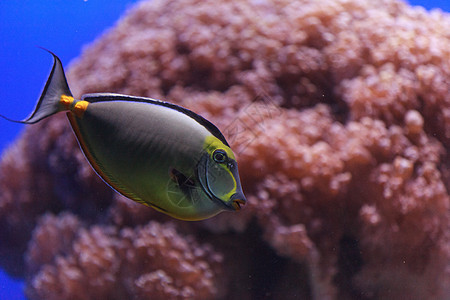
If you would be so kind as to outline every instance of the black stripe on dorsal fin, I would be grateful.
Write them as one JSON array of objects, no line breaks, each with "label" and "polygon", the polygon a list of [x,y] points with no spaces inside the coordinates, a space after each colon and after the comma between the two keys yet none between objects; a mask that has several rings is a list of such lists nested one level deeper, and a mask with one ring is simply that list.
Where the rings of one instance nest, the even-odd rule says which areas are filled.
[{"label": "black stripe on dorsal fin", "polygon": [[182,113],[190,117],[203,126],[214,136],[227,146],[230,147],[224,136],[216,126],[205,118],[190,110],[172,103],[159,100],[151,98],[133,96],[111,93],[95,93],[91,94],[87,94],[83,95],[81,99],[87,101],[91,103],[98,102],[118,101],[141,102],[163,106],[173,109]]}]

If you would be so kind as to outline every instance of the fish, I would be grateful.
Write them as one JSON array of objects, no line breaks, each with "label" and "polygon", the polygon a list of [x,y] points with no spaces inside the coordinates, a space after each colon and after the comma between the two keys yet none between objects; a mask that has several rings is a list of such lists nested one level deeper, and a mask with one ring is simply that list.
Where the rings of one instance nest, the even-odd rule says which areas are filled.
[{"label": "fish", "polygon": [[53,65],[40,97],[33,112],[24,120],[13,120],[1,115],[0,116],[10,121],[26,124],[34,124],[59,112],[65,112],[81,149],[93,169],[111,188],[126,197],[177,219],[192,221],[210,218],[223,211],[239,211],[246,202],[239,176],[238,165],[234,154],[221,131],[211,122],[187,108],[156,99],[111,93],[92,93],[83,95],[80,99],[75,99],[70,90],[61,61],[53,52],[45,49],[53,56]]}]

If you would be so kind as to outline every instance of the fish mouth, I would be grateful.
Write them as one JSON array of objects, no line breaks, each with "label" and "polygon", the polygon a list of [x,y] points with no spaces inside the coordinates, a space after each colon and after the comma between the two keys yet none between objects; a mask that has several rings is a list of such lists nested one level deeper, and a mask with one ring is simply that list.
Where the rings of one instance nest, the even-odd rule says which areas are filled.
[{"label": "fish mouth", "polygon": [[245,205],[246,204],[246,200],[240,199],[234,199],[236,200],[232,200],[232,205],[235,211],[239,211],[241,209],[241,205]]},{"label": "fish mouth", "polygon": [[232,208],[236,211],[238,211],[241,209],[241,205],[245,205],[246,203],[246,199],[242,192],[237,192],[239,193],[236,193],[230,197],[230,203],[229,201],[231,208]]},{"label": "fish mouth", "polygon": [[209,155],[206,152],[201,158],[197,165],[197,169],[196,173],[202,189],[209,198],[217,203],[219,203],[224,209],[229,210],[239,211],[241,209],[241,205],[246,205],[246,199],[244,195],[240,186],[239,178],[236,165],[233,169],[232,173],[235,179],[237,185],[233,195],[229,198],[225,199],[218,198],[211,189],[208,180],[207,171]]}]

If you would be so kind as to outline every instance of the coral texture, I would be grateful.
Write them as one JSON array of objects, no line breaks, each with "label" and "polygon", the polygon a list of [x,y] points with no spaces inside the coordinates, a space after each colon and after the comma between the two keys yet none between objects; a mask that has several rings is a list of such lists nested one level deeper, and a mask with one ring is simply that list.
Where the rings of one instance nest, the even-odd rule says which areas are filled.
[{"label": "coral texture", "polygon": [[192,109],[218,125],[237,154],[243,186],[249,202],[240,213],[223,213],[203,222],[183,222],[174,220],[113,193],[92,171],[79,150],[63,115],[55,116],[28,128],[20,139],[3,154],[0,173],[0,264],[9,271],[27,278],[27,294],[30,299],[147,299],[192,299],[449,299],[450,293],[450,15],[438,11],[428,12],[395,0],[251,1],[152,0],[137,4],[109,31],[88,47],[69,69],[68,82],[76,96],[90,92],[114,92],[165,99]]},{"label": "coral texture", "polygon": [[[27,293],[30,299],[173,299],[181,298],[202,299],[212,298],[217,292],[217,277],[220,273],[221,255],[215,253],[209,245],[199,246],[192,237],[178,235],[172,225],[162,225],[152,221],[142,227],[126,228],[119,231],[117,227],[95,225],[86,229],[74,215],[64,214],[58,217],[46,215],[42,218],[34,232],[26,257],[30,273],[33,277],[27,288]],[[48,240],[56,242],[49,245]],[[59,248],[54,248],[55,243]]]}]

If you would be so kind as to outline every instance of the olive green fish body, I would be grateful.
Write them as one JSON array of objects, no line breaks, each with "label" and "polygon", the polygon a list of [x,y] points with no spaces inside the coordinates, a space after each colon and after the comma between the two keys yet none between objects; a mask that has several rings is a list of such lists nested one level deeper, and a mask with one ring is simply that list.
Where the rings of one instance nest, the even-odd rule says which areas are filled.
[{"label": "olive green fish body", "polygon": [[199,197],[208,197],[203,191],[197,188],[195,199],[190,199],[175,188],[171,175],[171,169],[177,170],[186,176],[194,179],[196,164],[200,159],[205,138],[211,134],[200,124],[193,122],[191,118],[167,107],[138,102],[98,102],[89,104],[81,119],[69,114],[71,123],[85,153],[92,157],[90,161],[97,173],[120,192],[138,202],[153,206],[167,213],[172,211],[174,204],[179,209],[179,213],[187,216],[193,213],[201,215],[209,215],[215,213],[209,211],[208,207],[196,207],[197,211],[192,212],[193,201]]},{"label": "olive green fish body", "polygon": [[99,176],[114,189],[132,200],[152,207],[173,217],[185,220],[201,220],[215,215],[223,210],[238,210],[246,201],[242,191],[235,157],[224,137],[213,124],[191,111],[173,104],[148,98],[106,93],[90,94],[85,95],[79,100],[74,99],[67,84],[61,62],[58,57],[49,51],[54,57],[53,67],[42,94],[32,114],[24,120],[18,122],[29,124],[35,123],[60,111],[66,111],[71,125],[79,143],[86,157]]}]

